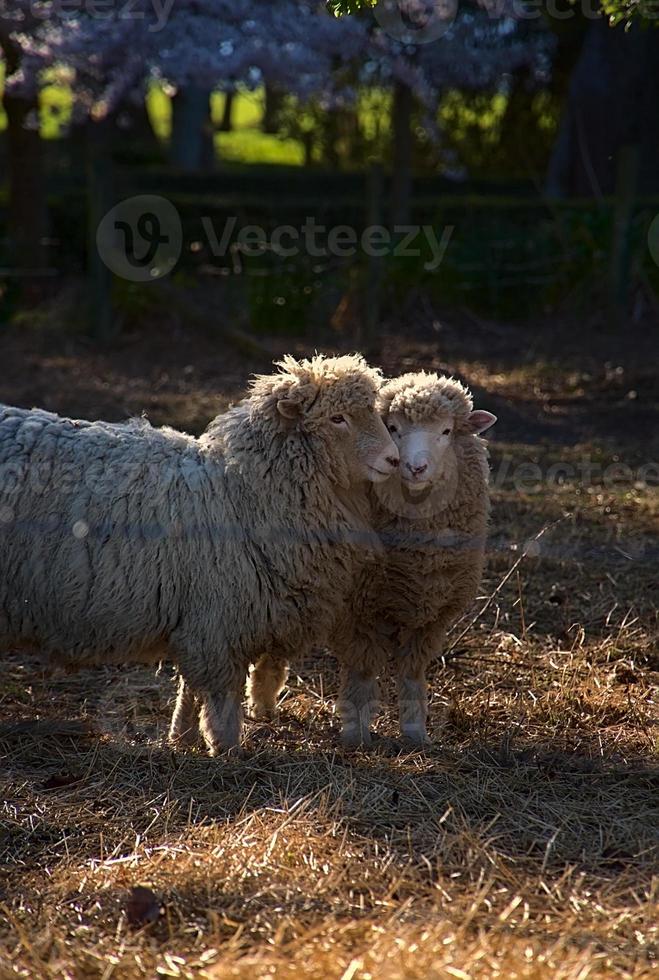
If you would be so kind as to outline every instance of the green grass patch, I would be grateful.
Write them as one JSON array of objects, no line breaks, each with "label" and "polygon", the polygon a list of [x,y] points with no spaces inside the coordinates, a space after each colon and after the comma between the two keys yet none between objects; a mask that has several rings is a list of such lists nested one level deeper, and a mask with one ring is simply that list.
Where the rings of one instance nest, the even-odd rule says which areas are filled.
[{"label": "green grass patch", "polygon": [[[261,163],[299,166],[304,163],[304,149],[302,143],[295,139],[281,137],[276,134],[265,134],[260,129],[264,105],[264,91],[238,92],[234,100],[232,115],[233,128],[231,132],[217,132],[213,135],[217,160],[246,164]],[[72,87],[64,81],[53,81],[43,86],[40,95],[40,130],[43,138],[49,140],[63,138],[70,122],[74,99]],[[172,104],[170,95],[162,85],[152,85],[146,97],[146,106],[155,134],[161,142],[168,143],[171,134],[172,118]],[[224,112],[225,94],[217,92],[211,95],[211,118],[215,127],[219,127]],[[7,125],[6,115],[0,105],[0,131],[5,130]],[[4,65],[0,64],[0,93],[4,86]]]}]

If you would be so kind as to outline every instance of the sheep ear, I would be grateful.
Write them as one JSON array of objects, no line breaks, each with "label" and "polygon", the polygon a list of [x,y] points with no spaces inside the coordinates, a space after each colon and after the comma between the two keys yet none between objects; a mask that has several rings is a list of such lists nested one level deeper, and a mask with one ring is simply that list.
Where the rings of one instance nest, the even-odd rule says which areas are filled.
[{"label": "sheep ear", "polygon": [[470,413],[468,420],[468,426],[471,433],[476,434],[482,433],[496,423],[498,417],[488,411],[482,410],[477,410]]},{"label": "sheep ear", "polygon": [[302,413],[302,408],[299,402],[288,397],[277,400],[277,410],[285,419],[294,420],[299,418]]},{"label": "sheep ear", "polygon": [[312,406],[318,396],[319,390],[317,386],[311,383],[304,384],[294,384],[288,390],[277,402],[277,409],[282,416],[290,420],[294,420],[299,418],[303,414]]}]

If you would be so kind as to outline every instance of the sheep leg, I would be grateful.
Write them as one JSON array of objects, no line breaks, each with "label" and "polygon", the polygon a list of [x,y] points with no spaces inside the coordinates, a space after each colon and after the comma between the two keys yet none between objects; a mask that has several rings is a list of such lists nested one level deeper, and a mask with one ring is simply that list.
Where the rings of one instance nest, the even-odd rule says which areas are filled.
[{"label": "sheep leg", "polygon": [[271,720],[275,716],[277,699],[286,682],[288,675],[288,665],[286,661],[277,658],[270,654],[264,654],[258,659],[248,677],[247,688],[249,711],[250,716],[255,719]]},{"label": "sheep leg", "polygon": [[425,675],[425,666],[409,662],[408,657],[403,653],[399,669],[398,685],[399,717],[401,736],[416,745],[424,745],[430,742],[426,729],[428,710],[428,704],[427,685]]},{"label": "sheep leg", "polygon": [[341,718],[342,728],[341,740],[346,747],[370,746],[372,741],[370,731],[372,719],[378,705],[378,693],[375,671],[357,669],[343,665],[341,672],[341,682],[337,710]]},{"label": "sheep leg", "polygon": [[244,673],[240,683],[232,683],[228,688],[207,690],[200,693],[201,704],[200,729],[211,756],[215,756],[225,751],[236,748],[239,744],[242,730],[242,699],[244,687]]},{"label": "sheep leg", "polygon": [[196,745],[199,732],[198,723],[198,704],[196,696],[182,676],[179,677],[177,699],[170,726],[168,740],[173,747],[191,747]]}]

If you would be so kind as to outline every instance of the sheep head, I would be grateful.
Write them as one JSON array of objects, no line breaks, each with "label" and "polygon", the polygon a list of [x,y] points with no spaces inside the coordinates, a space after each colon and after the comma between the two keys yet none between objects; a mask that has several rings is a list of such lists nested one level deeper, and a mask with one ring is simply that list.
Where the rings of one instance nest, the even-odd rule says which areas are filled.
[{"label": "sheep head", "polygon": [[400,478],[403,486],[412,494],[426,492],[429,487],[451,483],[455,478],[457,465],[455,449],[457,439],[474,437],[496,423],[496,416],[485,410],[474,410],[470,391],[454,378],[440,376],[433,373],[419,372],[404,375],[383,385],[378,398],[379,409],[400,454]]},{"label": "sheep head", "polygon": [[333,357],[318,356],[300,361],[288,356],[278,363],[279,373],[255,378],[250,394],[284,437],[301,437],[312,450],[315,462],[321,465],[333,481],[345,488],[364,481],[379,482],[387,479],[398,465],[398,451],[376,409],[376,403],[381,381],[381,373],[369,366],[360,355]]}]

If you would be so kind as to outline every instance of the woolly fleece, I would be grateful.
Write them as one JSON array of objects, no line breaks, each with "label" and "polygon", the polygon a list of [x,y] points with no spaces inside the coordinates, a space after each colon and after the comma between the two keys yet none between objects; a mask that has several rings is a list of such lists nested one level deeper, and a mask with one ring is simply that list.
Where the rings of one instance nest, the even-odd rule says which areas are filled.
[{"label": "woolly fleece", "polygon": [[[138,421],[122,424],[68,420],[43,411],[0,407],[0,649],[26,644],[57,661],[75,665],[172,659],[202,705],[202,727],[211,752],[236,743],[240,732],[240,704],[248,664],[264,649],[280,650],[289,657],[325,637],[338,605],[346,601],[359,569],[374,556],[365,519],[365,483],[356,488],[349,458],[332,450],[326,416],[339,412],[364,411],[363,446],[381,449],[388,436],[373,409],[381,377],[358,356],[315,358],[303,361],[285,358],[276,374],[255,379],[249,397],[212,423],[200,439]],[[283,401],[297,420],[284,418],[277,406]]]}]

